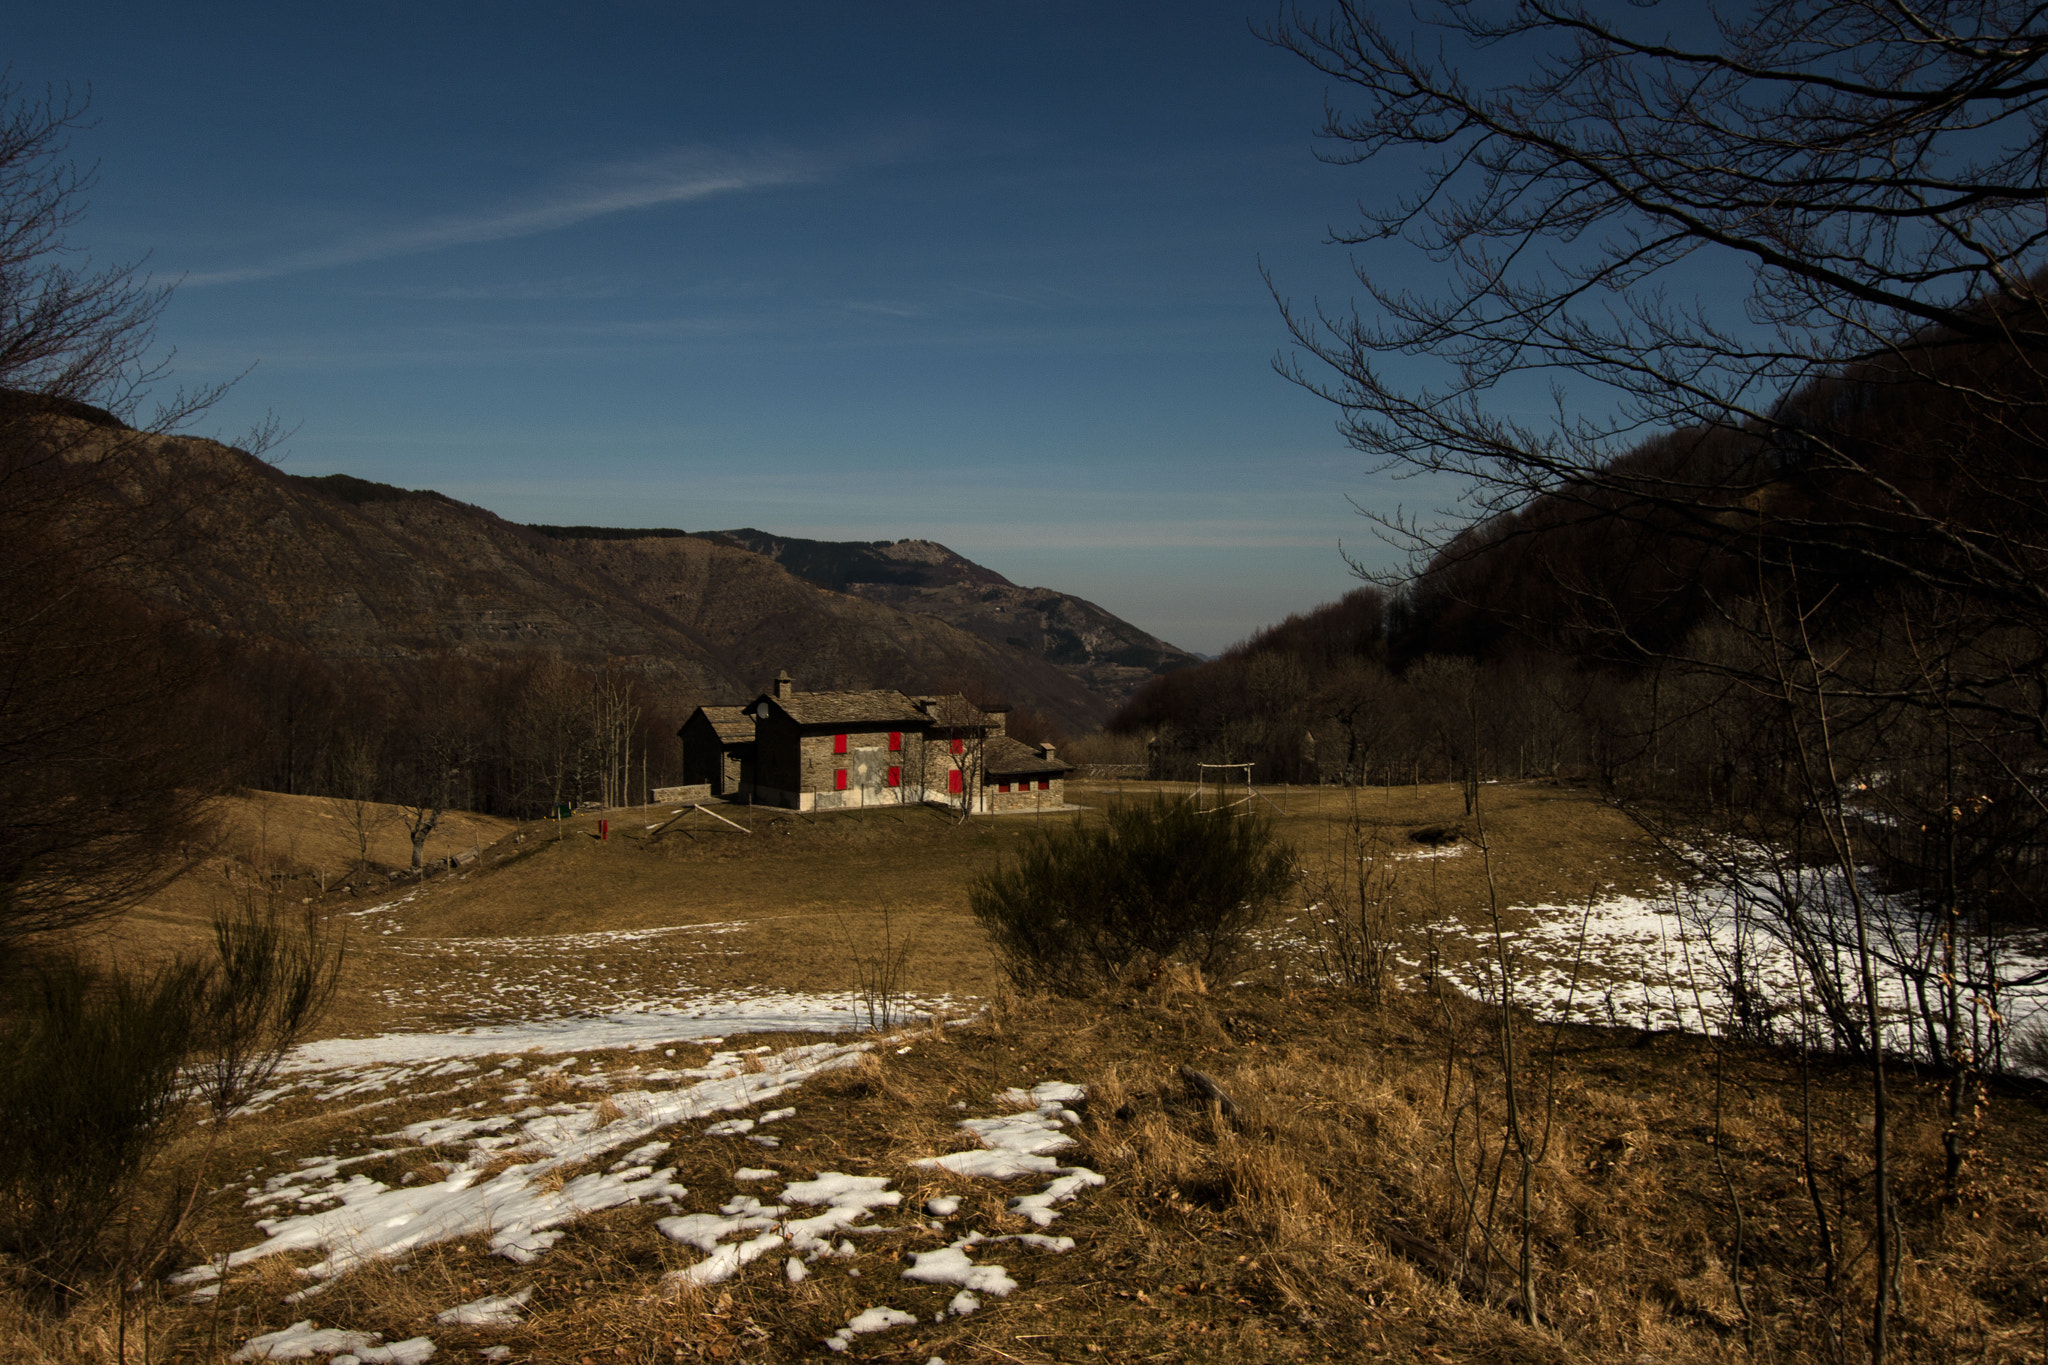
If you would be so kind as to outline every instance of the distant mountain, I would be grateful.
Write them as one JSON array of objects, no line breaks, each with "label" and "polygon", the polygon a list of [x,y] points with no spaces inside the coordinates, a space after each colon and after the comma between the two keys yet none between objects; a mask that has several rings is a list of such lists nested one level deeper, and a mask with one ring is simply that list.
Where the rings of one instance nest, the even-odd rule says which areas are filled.
[{"label": "distant mountain", "polygon": [[915,539],[866,542],[832,542],[780,536],[750,528],[698,533],[706,538],[767,556],[807,581],[837,591],[880,585],[921,588],[964,586],[1015,587],[1004,576],[972,562],[936,542]]},{"label": "distant mountain", "polygon": [[1162,641],[1088,601],[1047,588],[1025,588],[935,542],[914,539],[868,542],[829,542],[778,536],[750,529],[702,533],[710,540],[765,555],[811,583],[915,614],[936,618],[995,645],[1028,652],[1077,678],[1092,692],[1121,704],[1150,678],[1201,662],[1198,656]]},{"label": "distant mountain", "polygon": [[[306,646],[323,657],[371,665],[440,653],[486,657],[540,647],[580,660],[629,662],[682,706],[749,696],[785,667],[803,689],[971,690],[1027,707],[1072,733],[1093,729],[1108,719],[1143,668],[1098,657],[1117,650],[1170,665],[1186,656],[1090,605],[1049,591],[1022,589],[950,552],[920,541],[868,547],[776,540],[756,531],[691,535],[671,530],[522,526],[430,490],[411,490],[342,475],[292,476],[217,442],[144,436],[156,476],[190,502],[191,551],[147,572],[141,585],[191,619],[232,638]],[[1040,604],[1014,613],[1016,642],[963,621],[999,620],[1010,601]],[[752,536],[807,565],[801,573],[748,546]],[[931,594],[931,609],[899,607],[891,594]],[[954,600],[969,589],[994,594],[975,612]],[[898,581],[874,585],[867,580],[894,565]],[[843,589],[826,586],[836,563]],[[83,415],[53,420],[93,424]],[[1062,628],[1073,638],[1047,643]]]}]

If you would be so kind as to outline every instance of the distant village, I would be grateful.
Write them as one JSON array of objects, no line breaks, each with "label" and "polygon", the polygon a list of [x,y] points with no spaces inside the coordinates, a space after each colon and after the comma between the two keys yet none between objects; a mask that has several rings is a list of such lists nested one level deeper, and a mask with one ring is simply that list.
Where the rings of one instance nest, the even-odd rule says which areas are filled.
[{"label": "distant village", "polygon": [[675,790],[676,800],[700,795],[811,812],[933,803],[973,813],[1000,814],[1059,809],[1065,805],[1064,782],[1075,766],[1059,759],[1052,743],[1028,745],[1006,735],[1007,707],[978,707],[959,694],[911,696],[895,690],[798,692],[787,670],[778,673],[770,689],[744,704],[700,706],[681,727],[685,788]]}]

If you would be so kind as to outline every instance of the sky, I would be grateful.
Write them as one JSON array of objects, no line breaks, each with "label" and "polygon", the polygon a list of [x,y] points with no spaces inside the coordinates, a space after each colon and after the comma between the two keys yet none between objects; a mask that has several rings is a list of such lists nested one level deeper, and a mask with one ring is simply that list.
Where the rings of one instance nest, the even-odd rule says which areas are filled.
[{"label": "sky", "polygon": [[273,414],[292,435],[271,453],[290,474],[335,473],[440,491],[517,521],[767,531],[829,539],[933,538],[1013,579],[1083,596],[1182,647],[1207,653],[1357,586],[1340,552],[1389,559],[1352,506],[1416,505],[1415,490],[1377,478],[1335,430],[1336,411],[1273,372],[1287,338],[1261,269],[1291,298],[1347,304],[1355,291],[1344,250],[1324,244],[1374,186],[1313,156],[1324,78],[1252,32],[1272,11],[1243,3],[366,5],[102,4],[85,1],[12,14],[7,49],[15,84],[89,91],[94,123],[71,147],[99,176],[76,240],[96,261],[136,260],[179,288],[159,327],[183,382],[240,378],[199,429],[231,439]]}]

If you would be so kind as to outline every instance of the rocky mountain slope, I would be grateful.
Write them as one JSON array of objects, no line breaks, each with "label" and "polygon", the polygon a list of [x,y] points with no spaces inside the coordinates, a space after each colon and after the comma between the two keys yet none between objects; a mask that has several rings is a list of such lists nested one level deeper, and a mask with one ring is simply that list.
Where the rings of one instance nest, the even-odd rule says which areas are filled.
[{"label": "rocky mountain slope", "polygon": [[1121,704],[1151,677],[1200,662],[1198,657],[1158,639],[1088,601],[1047,588],[1023,587],[935,542],[913,539],[890,542],[825,542],[778,536],[750,529],[705,533],[711,540],[764,554],[810,582],[903,611],[936,618],[997,646],[1026,651],[1067,672],[1095,693]]},{"label": "rocky mountain slope", "polygon": [[[146,573],[145,588],[208,628],[246,640],[302,644],[325,657],[371,663],[446,652],[485,657],[541,647],[576,659],[626,661],[645,673],[683,706],[750,696],[782,667],[804,688],[967,689],[1029,707],[1070,732],[1097,728],[1128,690],[1114,673],[1100,687],[1084,654],[1078,668],[1039,646],[1043,627],[1013,631],[1024,645],[949,621],[944,611],[900,607],[890,594],[946,594],[974,584],[999,594],[1031,595],[939,547],[880,557],[950,579],[935,589],[920,580],[834,590],[727,535],[608,531],[601,535],[521,526],[431,491],[407,490],[344,476],[294,477],[209,440],[146,437],[154,478],[190,497],[191,550]],[[1046,593],[1047,613],[1099,614],[1090,639],[1152,638],[1084,603],[1065,609]]]}]

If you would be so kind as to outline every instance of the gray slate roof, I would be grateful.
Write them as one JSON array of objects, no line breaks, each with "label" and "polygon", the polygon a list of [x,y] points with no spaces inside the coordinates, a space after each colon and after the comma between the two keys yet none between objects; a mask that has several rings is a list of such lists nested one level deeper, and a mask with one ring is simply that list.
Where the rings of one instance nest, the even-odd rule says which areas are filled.
[{"label": "gray slate roof", "polygon": [[1014,776],[1057,777],[1073,770],[1075,766],[1056,759],[1048,759],[1036,748],[1006,736],[988,739],[981,758],[986,772],[990,778],[1002,778]]},{"label": "gray slate roof", "polygon": [[703,706],[698,708],[710,724],[719,740],[726,745],[755,742],[754,719],[743,706]]},{"label": "gray slate roof", "polygon": [[900,691],[884,690],[853,692],[796,692],[785,699],[778,700],[765,694],[762,698],[781,708],[797,723],[807,725],[890,722],[908,726],[922,724],[926,719]]},{"label": "gray slate roof", "polygon": [[923,707],[924,715],[937,725],[950,728],[981,728],[995,725],[998,718],[981,710],[958,693],[939,696],[918,696],[914,701]]}]

